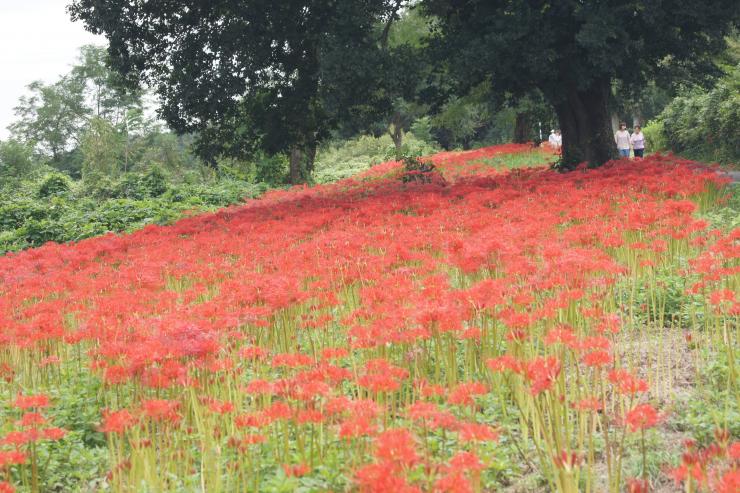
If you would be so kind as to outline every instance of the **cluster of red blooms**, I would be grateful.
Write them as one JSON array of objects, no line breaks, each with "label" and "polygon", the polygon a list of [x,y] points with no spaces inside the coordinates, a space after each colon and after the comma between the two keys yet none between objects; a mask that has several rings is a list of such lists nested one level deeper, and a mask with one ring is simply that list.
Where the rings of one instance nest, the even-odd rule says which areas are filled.
[{"label": "cluster of red blooms", "polygon": [[689,491],[709,491],[717,493],[737,493],[740,489],[740,441],[731,441],[729,433],[725,430],[716,430],[715,435],[715,441],[705,448],[698,447],[696,443],[690,440],[685,443],[685,450],[679,466],[670,470],[670,474],[678,484],[684,484]]},{"label": "cluster of red blooms", "polygon": [[[108,235],[68,245],[53,244],[0,258],[0,344],[30,352],[78,346],[82,351],[59,350],[47,364],[62,364],[79,354],[105,385],[105,395],[136,391],[140,402],[125,409],[105,409],[99,430],[131,441],[131,428],[189,434],[212,433],[242,453],[293,426],[292,442],[322,426],[321,436],[344,447],[364,450],[358,443],[372,442],[372,455],[351,474],[362,491],[474,491],[484,467],[475,444],[496,440],[495,428],[475,421],[478,400],[492,392],[491,375],[518,378],[535,399],[565,384],[565,375],[582,366],[612,384],[615,396],[646,393],[647,383],[621,368],[611,348],[621,320],[601,304],[621,275],[666,254],[668,239],[693,241],[704,234],[707,224],[692,217],[696,207],[688,198],[721,181],[713,171],[672,157],[652,157],[636,163],[616,162],[599,169],[562,174],[538,167],[505,174],[480,163],[483,158],[524,150],[523,146],[509,145],[461,153],[443,153],[432,158],[449,182],[401,184],[399,163],[384,163],[353,179],[326,186],[272,192],[245,205],[182,220],[168,227],[150,226],[130,235]],[[737,258],[737,231],[717,238],[696,262],[708,276],[728,275],[722,259]],[[458,444],[444,456],[430,458],[420,450],[425,431],[450,432]],[[652,407],[639,404],[623,418],[633,432],[655,425],[660,417]],[[601,399],[585,393],[567,404],[574,413],[599,411],[605,407]],[[407,474],[420,467],[433,477],[428,485],[415,484]],[[711,302],[736,312],[737,300],[722,292]],[[287,475],[308,474],[305,456],[298,465],[283,464]],[[561,323],[565,313],[577,313],[579,324]],[[40,419],[29,414],[23,418],[36,431]],[[467,372],[460,372],[458,362],[465,360]]]},{"label": "cluster of red blooms", "polygon": [[[0,450],[0,468],[9,471],[11,466],[23,465],[36,460],[32,455],[34,451],[32,445],[40,441],[55,441],[64,438],[66,431],[57,427],[49,426],[46,418],[41,411],[50,406],[50,400],[48,396],[42,394],[36,395],[24,395],[18,394],[10,405],[20,414],[20,418],[14,422],[15,430],[7,432],[4,436],[0,437],[0,445],[10,447],[8,450]],[[15,492],[14,488],[10,483],[0,481],[0,492]]]}]

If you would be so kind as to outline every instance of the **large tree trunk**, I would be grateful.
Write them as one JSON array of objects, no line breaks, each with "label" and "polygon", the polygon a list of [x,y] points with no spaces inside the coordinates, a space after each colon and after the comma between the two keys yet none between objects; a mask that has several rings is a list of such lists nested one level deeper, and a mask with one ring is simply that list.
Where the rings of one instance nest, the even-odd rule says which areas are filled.
[{"label": "large tree trunk", "polygon": [[529,114],[522,112],[518,112],[516,115],[514,133],[513,139],[515,143],[525,143],[529,142],[530,130],[530,123]]},{"label": "large tree trunk", "polygon": [[315,168],[315,162],[317,151],[318,144],[316,140],[312,140],[311,145],[310,143],[307,150],[306,161],[306,171],[309,178],[311,177]]},{"label": "large tree trunk", "polygon": [[303,153],[300,147],[296,145],[291,148],[289,162],[290,182],[292,185],[296,185],[302,183],[303,181],[302,165]]},{"label": "large tree trunk", "polygon": [[611,129],[611,116],[608,110],[608,98],[610,90],[609,80],[595,82],[587,90],[577,89],[574,83],[564,88],[565,92],[563,100],[557,102],[554,106],[559,119],[563,138],[563,157],[562,164],[565,169],[572,169],[579,163],[586,162],[593,167],[599,166],[616,157],[616,150]]}]

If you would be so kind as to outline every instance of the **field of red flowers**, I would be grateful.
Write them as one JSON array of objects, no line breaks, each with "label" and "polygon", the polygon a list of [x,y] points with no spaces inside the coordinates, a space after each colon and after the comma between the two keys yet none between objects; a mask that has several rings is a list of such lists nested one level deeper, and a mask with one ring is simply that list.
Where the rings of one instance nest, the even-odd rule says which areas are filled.
[{"label": "field of red flowers", "polygon": [[[273,192],[240,206],[125,235],[110,235],[67,245],[52,244],[0,258],[0,364],[3,424],[0,439],[0,491],[67,491],[50,479],[51,471],[75,459],[64,444],[76,440],[105,464],[94,483],[80,477],[79,491],[253,491],[470,492],[493,491],[623,492],[672,491],[737,493],[740,489],[740,443],[738,439],[738,322],[740,318],[740,229],[715,229],[698,215],[719,207],[727,188],[712,168],[669,156],[610,163],[602,168],[562,174],[544,167],[500,171],[489,163],[498,156],[532,152],[525,146],[510,145],[432,156],[437,169],[429,179],[402,181],[398,163],[384,163],[354,178],[330,185]],[[674,403],[681,392],[693,396],[706,369],[713,375],[709,388],[717,401],[709,423],[690,420]]]}]

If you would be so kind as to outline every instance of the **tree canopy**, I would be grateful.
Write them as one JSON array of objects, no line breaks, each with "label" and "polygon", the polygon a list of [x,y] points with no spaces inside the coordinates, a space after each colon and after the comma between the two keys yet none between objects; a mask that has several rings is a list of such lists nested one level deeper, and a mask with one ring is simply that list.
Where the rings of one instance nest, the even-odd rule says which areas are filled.
[{"label": "tree canopy", "polygon": [[[376,44],[374,26],[392,11],[395,1],[350,0],[339,2],[332,0],[303,0],[234,2],[230,1],[203,2],[192,0],[173,2],[120,2],[116,0],[75,0],[69,8],[72,18],[83,20],[89,30],[108,36],[112,65],[126,76],[153,86],[161,100],[161,117],[178,132],[198,132],[198,150],[206,159],[217,155],[248,156],[258,148],[273,152],[290,151],[298,160],[315,152],[316,142],[326,134],[334,121],[321,101],[322,89],[340,86],[360,93],[359,80],[352,75],[362,63],[373,58],[361,55]],[[292,179],[298,180],[298,163],[293,162]]]},{"label": "tree canopy", "polygon": [[[176,132],[197,134],[196,149],[203,158],[214,161],[218,156],[247,157],[258,151],[291,154],[291,181],[298,182],[310,172],[317,144],[337,128],[364,130],[383,121],[399,149],[400,138],[426,103],[454,120],[461,103],[483,85],[492,99],[523,109],[542,98],[554,109],[563,132],[565,166],[585,161],[598,165],[614,157],[610,107],[613,87],[621,87],[633,100],[639,86],[679,74],[683,77],[709,74],[715,69],[712,57],[724,47],[724,37],[739,18],[733,0],[719,0],[698,6],[689,0],[618,1],[614,0],[516,1],[434,0],[345,0],[225,1],[201,2],[193,0],[151,2],[106,0],[74,0],[68,9],[74,19],[83,21],[89,30],[108,37],[110,62],[126,79],[151,85],[161,98],[161,116]],[[466,116],[465,139],[470,141],[485,114],[478,105]],[[522,114],[518,120],[517,139],[526,140],[532,117]],[[404,30],[393,32],[393,24],[403,17],[408,19]]]},{"label": "tree canopy", "polygon": [[644,84],[647,79],[668,73],[705,73],[712,70],[712,56],[724,47],[724,37],[738,20],[738,10],[734,0],[719,0],[701,4],[688,0],[648,0],[634,1],[600,0],[518,1],[422,0],[423,7],[438,19],[434,45],[441,58],[454,65],[456,77],[472,85],[488,78],[497,90],[523,94],[535,89],[540,90],[555,109],[563,131],[564,161],[569,165],[585,160],[598,165],[613,157],[613,144],[607,106],[612,82],[618,79],[627,87]]}]

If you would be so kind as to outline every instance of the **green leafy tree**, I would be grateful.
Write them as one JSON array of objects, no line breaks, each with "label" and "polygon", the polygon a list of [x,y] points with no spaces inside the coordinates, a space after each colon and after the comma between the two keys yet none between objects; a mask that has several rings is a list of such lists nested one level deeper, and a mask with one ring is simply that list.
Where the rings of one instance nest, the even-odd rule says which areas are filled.
[{"label": "green leafy tree", "polygon": [[116,126],[123,124],[127,114],[132,111],[141,111],[143,106],[142,97],[142,91],[139,87],[127,85],[119,73],[109,67],[107,52],[106,48],[92,45],[86,45],[80,48],[80,54],[76,64],[71,71],[70,76],[80,81],[85,87],[87,102],[92,115],[106,119]]},{"label": "green leafy tree", "polygon": [[[259,148],[272,153],[284,152],[291,156],[290,176],[293,183],[304,180],[311,169],[317,143],[326,136],[336,120],[326,110],[321,97],[324,88],[341,82],[327,80],[327,74],[347,74],[361,61],[356,55],[370,42],[376,22],[390,6],[391,2],[364,0],[301,0],[237,2],[184,0],[177,2],[121,2],[117,0],[74,0],[69,8],[73,20],[82,20],[88,29],[109,38],[109,55],[113,66],[129,79],[141,80],[154,87],[161,100],[160,115],[178,133],[196,133],[200,136],[195,148],[202,157],[213,164],[220,155],[242,158],[252,156]],[[328,69],[327,63],[340,64],[344,69]]]},{"label": "green leafy tree", "polygon": [[555,109],[563,134],[563,163],[568,166],[584,160],[596,166],[615,156],[608,104],[613,80],[619,80],[627,86],[642,86],[646,80],[672,70],[677,73],[706,73],[712,70],[711,56],[725,45],[724,36],[740,16],[735,0],[719,0],[699,5],[689,0],[652,1],[576,0],[517,2],[506,0],[481,2],[472,0],[422,0],[424,7],[439,20],[434,45],[438,55],[454,66],[456,76],[473,84],[489,78],[496,89],[518,95],[538,89]]},{"label": "green leafy tree", "polygon": [[17,179],[29,174],[34,166],[32,150],[29,146],[16,140],[12,140],[5,141],[0,141],[0,182],[10,178]]},{"label": "green leafy tree", "polygon": [[118,175],[120,171],[123,151],[122,137],[108,120],[100,117],[95,117],[91,119],[87,130],[82,137],[81,148],[83,159],[82,177],[88,182],[101,176],[112,177]]},{"label": "green leafy tree", "polygon": [[28,87],[30,95],[21,98],[15,110],[17,120],[9,126],[13,137],[32,146],[45,157],[51,158],[52,163],[59,163],[66,152],[78,144],[81,129],[85,126],[90,112],[85,103],[85,86],[83,81],[66,75],[56,83],[48,85],[38,81],[31,83]]}]

